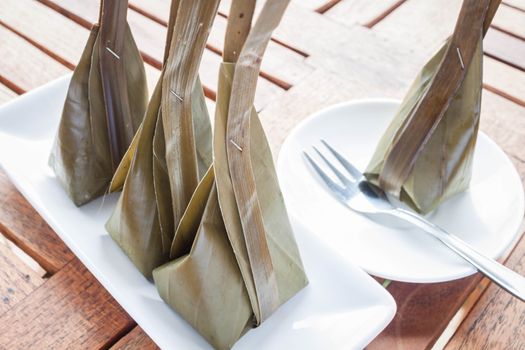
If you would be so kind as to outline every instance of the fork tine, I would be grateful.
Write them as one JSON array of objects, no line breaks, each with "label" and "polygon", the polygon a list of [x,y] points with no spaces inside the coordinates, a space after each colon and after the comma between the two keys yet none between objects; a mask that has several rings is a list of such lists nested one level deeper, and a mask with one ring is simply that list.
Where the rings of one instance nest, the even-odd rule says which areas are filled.
[{"label": "fork tine", "polygon": [[312,146],[315,151],[319,156],[328,166],[344,185],[348,186],[353,185],[354,181],[346,176],[340,171],[319,151],[317,147],[313,146]]},{"label": "fork tine", "polygon": [[328,176],[326,172],[322,170],[318,164],[311,158],[307,152],[303,151],[303,154],[308,162],[329,188],[335,193],[339,195],[341,195],[344,190],[341,186],[336,183]]},{"label": "fork tine", "polygon": [[322,138],[321,141],[341,164],[352,176],[355,180],[357,180],[363,177],[363,174],[347,160],[338,152],[324,140]]}]

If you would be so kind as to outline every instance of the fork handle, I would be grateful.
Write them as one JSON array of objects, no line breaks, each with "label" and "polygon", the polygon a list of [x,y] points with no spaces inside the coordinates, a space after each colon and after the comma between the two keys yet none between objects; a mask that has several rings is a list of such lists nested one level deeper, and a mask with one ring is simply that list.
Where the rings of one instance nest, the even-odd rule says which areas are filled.
[{"label": "fork handle", "polygon": [[502,288],[521,300],[525,302],[525,278],[519,274],[490,258],[482,254],[461,239],[425,219],[419,215],[403,209],[394,209],[391,214],[422,229],[437,239],[475,267],[480,272]]}]

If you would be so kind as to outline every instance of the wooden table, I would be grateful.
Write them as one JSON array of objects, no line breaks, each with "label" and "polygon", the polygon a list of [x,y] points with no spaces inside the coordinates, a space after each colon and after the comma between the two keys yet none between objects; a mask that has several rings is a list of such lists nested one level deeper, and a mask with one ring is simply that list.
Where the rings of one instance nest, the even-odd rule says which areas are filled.
[{"label": "wooden table", "polygon": [[[258,87],[256,102],[276,155],[282,141],[296,123],[314,111],[337,102],[366,97],[402,97],[412,79],[425,61],[451,32],[461,4],[459,0],[294,0],[268,49]],[[4,173],[0,174],[0,349],[74,349],[79,348],[152,349],[157,347],[101,286],[12,185]],[[392,282],[387,287],[397,301],[398,312],[393,322],[368,348],[373,349],[421,349],[425,348],[470,349],[525,349],[525,306],[478,275],[456,281],[434,284],[412,284]],[[0,103],[4,103],[23,93],[70,72],[78,61],[92,24],[98,16],[98,0],[0,0]],[[507,152],[525,180],[525,0],[504,0],[485,40],[484,83],[481,128]],[[168,0],[130,0],[129,22],[145,61],[151,88],[159,76],[168,12]],[[202,62],[201,75],[210,109],[214,108],[215,89],[229,1],[223,0]],[[520,239],[506,255],[506,265],[525,274],[525,240]]]}]

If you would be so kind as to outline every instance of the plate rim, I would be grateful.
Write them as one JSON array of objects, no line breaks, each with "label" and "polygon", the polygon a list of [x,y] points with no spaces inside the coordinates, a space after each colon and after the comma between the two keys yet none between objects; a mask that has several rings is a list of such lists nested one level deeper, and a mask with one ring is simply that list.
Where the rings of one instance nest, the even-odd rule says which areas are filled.
[{"label": "plate rim", "polygon": [[[341,108],[350,107],[358,105],[377,104],[387,104],[399,106],[403,100],[392,98],[371,97],[373,98],[354,99],[333,104],[312,113],[295,125],[283,142],[280,148],[276,164],[277,172],[279,179],[284,167],[285,157],[284,153],[290,153],[286,151],[292,147],[291,144],[296,136],[302,129],[316,119],[323,116],[325,114]],[[357,261],[353,259],[348,259],[369,274],[381,278],[406,283],[423,283],[421,284],[447,282],[456,280],[470,276],[479,271],[472,266],[468,266],[464,270],[444,275],[439,278],[411,278],[405,275],[401,276],[387,273],[364,267]],[[481,138],[490,145],[500,154],[503,161],[512,168],[512,175],[516,178],[519,185],[518,198],[519,211],[525,214],[525,194],[522,179],[510,158],[497,143],[493,140],[482,130],[478,130],[478,140]],[[524,219],[523,215],[520,219],[516,218],[512,226],[514,234],[507,244],[503,245],[495,254],[494,260],[502,257],[505,252],[512,250],[521,237],[519,230]],[[299,219],[293,210],[288,209],[288,213],[296,219]],[[314,231],[314,229],[309,227],[309,230]]]}]

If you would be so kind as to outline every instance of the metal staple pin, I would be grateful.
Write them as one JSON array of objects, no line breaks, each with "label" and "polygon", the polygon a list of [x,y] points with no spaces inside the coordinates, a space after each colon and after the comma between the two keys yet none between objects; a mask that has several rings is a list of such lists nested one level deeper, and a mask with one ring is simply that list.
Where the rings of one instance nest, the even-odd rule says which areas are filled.
[{"label": "metal staple pin", "polygon": [[119,60],[120,60],[120,58],[118,54],[117,54],[112,50],[110,48],[106,46],[106,50],[110,52],[113,56]]},{"label": "metal staple pin", "polygon": [[183,102],[183,98],[179,95],[172,89],[170,89],[170,92],[177,98],[182,102]]},{"label": "metal staple pin", "polygon": [[459,47],[456,48],[458,56],[461,66],[461,67],[464,71],[465,68],[463,60]]},{"label": "metal staple pin", "polygon": [[234,141],[232,140],[234,139],[230,139],[230,141],[238,150],[242,152],[243,151],[242,147],[241,147]]}]

